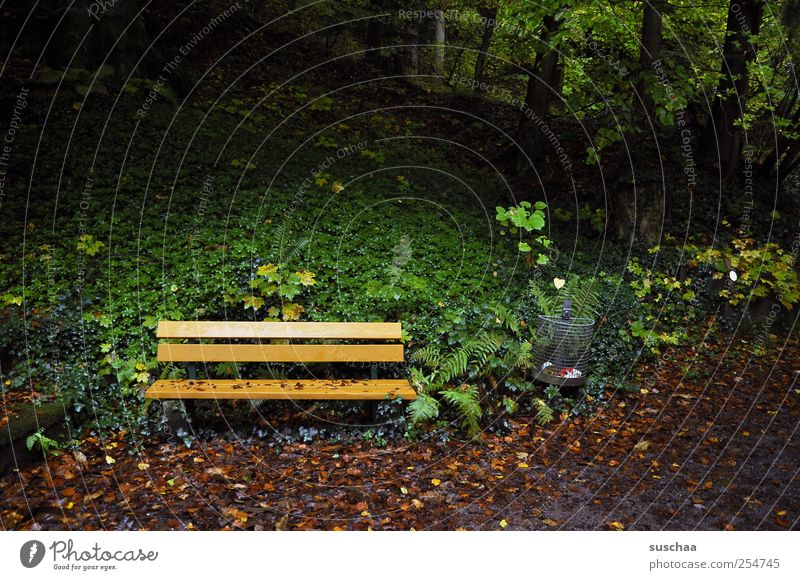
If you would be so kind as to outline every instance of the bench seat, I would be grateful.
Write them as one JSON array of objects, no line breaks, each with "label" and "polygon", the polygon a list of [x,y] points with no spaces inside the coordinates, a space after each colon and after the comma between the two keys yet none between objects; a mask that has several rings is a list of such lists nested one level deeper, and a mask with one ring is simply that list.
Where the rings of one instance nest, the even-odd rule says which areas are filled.
[{"label": "bench seat", "polygon": [[[403,379],[377,379],[378,364],[404,362],[402,330],[400,322],[323,322],[177,321],[161,320],[158,325],[157,337],[164,340],[157,345],[158,362],[188,363],[188,379],[164,379],[155,381],[145,392],[145,397],[151,399],[302,399],[377,400],[391,399],[414,400],[417,394],[409,382]],[[321,363],[357,364],[363,368],[365,363],[369,364],[371,378],[347,379],[224,379],[198,376],[197,366],[202,365],[208,371],[208,363],[300,363],[311,366]]]},{"label": "bench seat", "polygon": [[342,380],[335,379],[329,380],[233,380],[229,379],[197,380],[157,380],[145,393],[145,398],[160,399],[250,399],[255,400],[268,399],[317,400],[321,399],[338,400],[382,400],[386,398],[394,399],[411,400],[416,399],[416,393],[407,380],[400,379]]}]

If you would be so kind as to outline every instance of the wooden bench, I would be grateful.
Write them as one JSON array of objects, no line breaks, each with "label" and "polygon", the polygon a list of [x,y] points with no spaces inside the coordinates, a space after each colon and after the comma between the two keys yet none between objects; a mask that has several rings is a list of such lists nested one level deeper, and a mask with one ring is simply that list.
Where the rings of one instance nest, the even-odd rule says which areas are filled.
[{"label": "wooden bench", "polygon": [[[162,399],[306,399],[379,400],[387,398],[415,399],[417,394],[406,379],[377,379],[377,368],[374,363],[385,362],[402,362],[404,358],[400,323],[295,322],[159,321],[157,336],[162,339],[180,339],[193,341],[189,343],[161,342],[158,346],[158,361],[188,363],[188,380],[157,380],[145,393],[145,398]],[[288,362],[311,363],[371,363],[371,379],[337,379],[267,380],[197,379],[196,364],[221,362],[260,362],[265,363]],[[360,341],[356,344],[330,343],[341,340]],[[212,339],[226,342],[209,343]],[[311,340],[316,343],[302,343]]]}]

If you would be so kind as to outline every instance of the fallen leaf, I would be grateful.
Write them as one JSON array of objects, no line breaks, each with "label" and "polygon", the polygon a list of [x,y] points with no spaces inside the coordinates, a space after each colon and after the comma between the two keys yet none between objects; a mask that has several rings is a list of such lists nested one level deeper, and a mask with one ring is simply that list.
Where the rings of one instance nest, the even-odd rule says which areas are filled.
[{"label": "fallen leaf", "polygon": [[435,478],[431,480],[431,482],[434,486],[438,486],[441,484],[441,480]]},{"label": "fallen leaf", "polygon": [[609,525],[612,529],[617,530],[624,530],[625,528],[623,524],[617,521],[611,521]]},{"label": "fallen leaf", "polygon": [[508,525],[508,524],[507,520],[503,519],[502,519],[499,524],[501,528],[505,529]]},{"label": "fallen leaf", "polygon": [[108,465],[116,463],[116,460],[112,457],[106,454],[105,459]]},{"label": "fallen leaf", "polygon": [[640,440],[634,447],[634,451],[645,451],[648,449],[650,445],[650,441],[644,440]]},{"label": "fallen leaf", "polygon": [[142,462],[137,464],[137,466],[139,470],[145,470],[149,469],[150,465],[147,463]]}]

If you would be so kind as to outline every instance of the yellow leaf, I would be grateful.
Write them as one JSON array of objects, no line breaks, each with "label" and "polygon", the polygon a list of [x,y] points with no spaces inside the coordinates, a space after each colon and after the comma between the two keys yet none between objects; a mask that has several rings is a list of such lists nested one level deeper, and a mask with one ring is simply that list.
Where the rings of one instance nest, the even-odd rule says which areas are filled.
[{"label": "yellow leaf", "polygon": [[431,482],[434,486],[438,486],[441,484],[441,480],[435,478],[431,480]]},{"label": "yellow leaf", "polygon": [[315,274],[306,270],[301,271],[296,273],[300,279],[300,283],[304,286],[309,286],[315,284]]},{"label": "yellow leaf", "polygon": [[277,265],[270,263],[265,265],[259,266],[257,273],[260,276],[265,276],[269,274],[277,271]]},{"label": "yellow leaf", "polygon": [[66,509],[72,509],[74,507],[74,503],[72,502],[70,502],[66,504]]},{"label": "yellow leaf", "polygon": [[288,321],[295,320],[299,319],[304,310],[304,306],[294,303],[284,303],[282,307],[282,317],[284,321]]},{"label": "yellow leaf", "polygon": [[112,464],[116,463],[115,459],[112,457],[108,455],[105,457],[107,464]]},{"label": "yellow leaf", "polygon": [[145,470],[149,469],[150,465],[148,463],[142,462],[140,463],[138,463],[137,468],[141,470]]},{"label": "yellow leaf", "polygon": [[612,529],[617,530],[623,530],[625,529],[623,524],[619,522],[615,521],[613,521],[609,524]]},{"label": "yellow leaf", "polygon": [[362,511],[361,514],[362,517],[369,517],[371,516],[370,512],[365,510],[366,511]]},{"label": "yellow leaf", "polygon": [[507,520],[503,519],[502,519],[499,524],[501,528],[505,529],[508,525],[508,524]]},{"label": "yellow leaf", "polygon": [[336,181],[332,184],[331,189],[334,193],[338,193],[345,189],[341,182],[337,181]]},{"label": "yellow leaf", "polygon": [[523,463],[519,463],[518,466],[520,468],[529,468],[529,465],[527,463],[521,462]]},{"label": "yellow leaf", "polygon": [[649,448],[650,442],[646,440],[640,440],[634,447],[634,451],[645,451]]}]

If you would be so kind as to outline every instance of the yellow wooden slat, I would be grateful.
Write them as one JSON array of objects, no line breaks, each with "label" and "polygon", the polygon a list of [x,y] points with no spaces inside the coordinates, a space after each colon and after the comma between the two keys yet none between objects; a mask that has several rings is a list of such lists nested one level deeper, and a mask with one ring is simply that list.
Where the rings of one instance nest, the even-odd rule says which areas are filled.
[{"label": "yellow wooden slat", "polygon": [[367,362],[403,362],[403,345],[392,344],[344,345],[340,344],[316,345],[267,345],[233,344],[178,344],[160,343],[158,347],[158,361],[187,362],[336,362],[344,363]]},{"label": "yellow wooden slat", "polygon": [[298,339],[351,339],[396,340],[401,339],[401,322],[374,323],[352,322],[259,322],[237,321],[173,321],[161,320],[158,325],[157,337],[162,338],[195,338],[264,339],[275,338]]},{"label": "yellow wooden slat", "polygon": [[212,380],[208,381],[196,380],[157,380],[145,393],[145,398],[158,399],[278,399],[301,400],[329,399],[350,400],[383,400],[387,395],[391,398],[401,397],[404,401],[416,399],[416,393],[408,381],[399,379],[377,380]]}]

